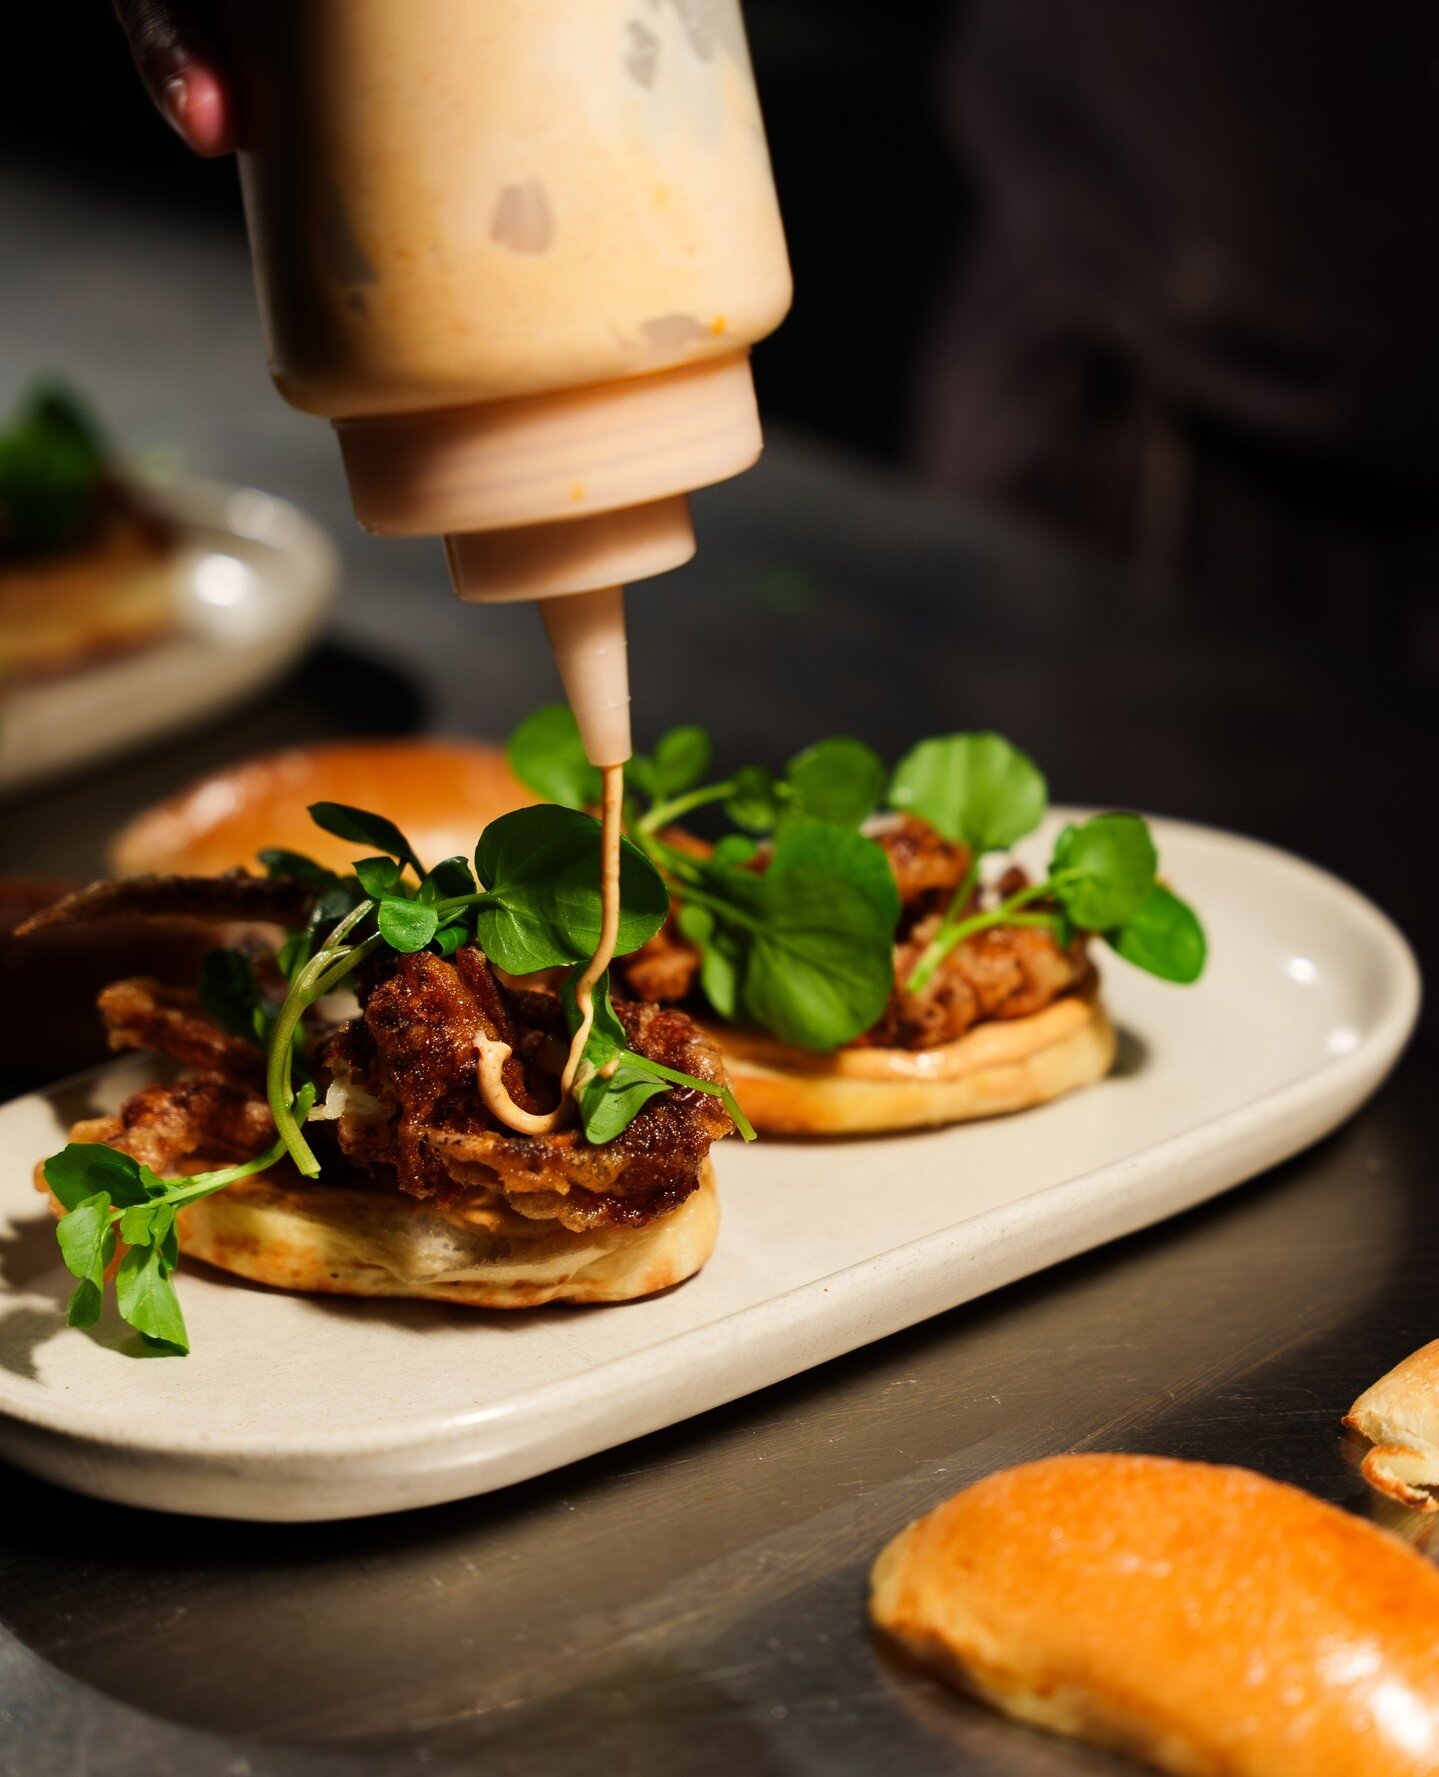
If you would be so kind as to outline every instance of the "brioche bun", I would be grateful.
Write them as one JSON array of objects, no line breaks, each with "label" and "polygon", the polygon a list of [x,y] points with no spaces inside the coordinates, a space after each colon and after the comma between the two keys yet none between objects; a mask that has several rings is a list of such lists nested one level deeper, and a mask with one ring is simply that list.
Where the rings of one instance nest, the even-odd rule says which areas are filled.
[{"label": "brioche bun", "polygon": [[1024,1017],[980,1023],[953,1042],[925,1050],[849,1046],[824,1057],[795,1049],[765,1035],[717,1025],[704,1026],[722,1052],[736,1094],[758,1132],[786,1135],[853,1135],[941,1125],[1030,1108],[1104,1077],[1112,1066],[1116,1047],[1115,1030],[1093,994],[1075,994]]},{"label": "brioche bun", "polygon": [[[634,1300],[682,1282],[700,1269],[713,1251],[720,1220],[712,1163],[704,1160],[698,1188],[676,1209],[638,1228],[606,1226],[575,1234],[552,1221],[533,1221],[486,1198],[482,1212],[466,1219],[463,1203],[447,1211],[394,1189],[304,1181],[288,1164],[235,1184],[182,1210],[176,1222],[183,1253],[263,1285],[305,1293],[443,1301],[490,1309],[525,1309],[551,1303],[601,1303]],[[119,1131],[115,1119],[104,1118],[74,1127],[72,1141],[103,1141]]]},{"label": "brioche bun", "polygon": [[1418,1511],[1429,1513],[1439,1510],[1439,1341],[1434,1341],[1413,1353],[1362,1394],[1345,1417],[1344,1424],[1370,1440],[1373,1446],[1365,1455],[1362,1466],[1363,1477],[1375,1489]]},{"label": "brioche bun", "polygon": [[0,666],[12,679],[43,678],[67,673],[156,641],[174,629],[177,619],[179,584],[176,552],[167,527],[146,515],[121,509],[108,518],[99,535],[61,553],[0,565]]},{"label": "brioche bun", "polygon": [[872,1575],[871,1611],[876,1625],[919,1661],[1021,1721],[1116,1750],[1185,1777],[1290,1777],[1434,1777],[1439,1764],[1439,1573],[1414,1550],[1358,1518],[1247,1470],[1141,1456],[1091,1455],[1048,1459],[994,1474],[955,1496],[902,1532],[881,1554]]},{"label": "brioche bun", "polygon": [[403,828],[426,865],[454,855],[471,855],[482,828],[495,817],[536,800],[511,772],[500,748],[472,742],[413,739],[338,741],[260,756],[198,780],[135,818],[115,836],[109,852],[117,874],[172,873],[210,875],[234,868],[254,868],[257,851],[273,846],[305,853],[334,868],[346,869],[365,848],[320,831],[307,814],[309,804],[326,799],[381,811]]}]

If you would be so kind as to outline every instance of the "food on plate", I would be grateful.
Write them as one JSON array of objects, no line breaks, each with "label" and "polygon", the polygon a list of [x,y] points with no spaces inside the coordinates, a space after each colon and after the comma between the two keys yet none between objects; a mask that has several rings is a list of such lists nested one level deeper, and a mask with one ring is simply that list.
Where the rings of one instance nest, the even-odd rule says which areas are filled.
[{"label": "food on plate", "polygon": [[1372,1442],[1361,1467],[1365,1479],[1377,1490],[1417,1510],[1431,1513],[1439,1509],[1439,1343],[1439,1339],[1417,1350],[1360,1395],[1343,1421]]},{"label": "food on plate", "polygon": [[20,940],[12,936],[18,926],[76,886],[61,877],[0,877],[0,1004],[25,1010],[23,1016],[0,1020],[0,1076],[13,1087],[23,1080],[50,1080],[103,1060],[106,1050],[105,1034],[95,1005],[98,992],[121,973],[144,973],[171,985],[193,977],[205,951],[213,942],[202,925],[186,920],[116,917],[57,929],[46,936]]},{"label": "food on plate", "polygon": [[156,640],[174,627],[176,606],[176,530],[116,464],[91,416],[71,391],[54,383],[29,390],[0,434],[0,675],[6,682],[49,677]]},{"label": "food on plate", "polygon": [[[241,941],[209,952],[195,988],[171,990],[145,978],[114,982],[100,998],[113,1046],[163,1054],[184,1071],[138,1090],[115,1116],[82,1121],[36,1179],[54,1198],[62,1256],[76,1278],[70,1323],[94,1324],[112,1268],[119,1313],[161,1350],[189,1348],[173,1277],[182,1250],[266,1284],[332,1293],[433,1298],[486,1307],[629,1300],[689,1277],[711,1252],[718,1219],[708,1148],[733,1128],[752,1137],[713,1045],[682,1011],[610,999],[607,963],[646,942],[665,922],[669,897],[654,866],[619,834],[617,773],[603,823],[563,807],[520,808],[487,824],[471,861],[456,854],[427,869],[394,822],[351,805],[315,803],[315,824],[363,855],[344,873],[283,847],[261,853],[268,876],[136,877],[83,889],[33,918],[20,936],[45,935],[127,911],[242,923]],[[354,993],[357,1012],[336,1006],[341,989]]]},{"label": "food on plate", "polygon": [[[1031,872],[1006,859],[1010,848],[1035,830],[1047,811],[1047,783],[1028,757],[994,733],[957,734],[919,742],[890,773],[868,746],[847,737],[823,741],[796,756],[780,776],[751,766],[709,782],[711,746],[702,728],[676,728],[626,767],[629,835],[667,880],[675,908],[660,933],[617,966],[617,978],[636,1000],[689,1006],[712,1027],[755,1127],[771,1133],[855,1133],[944,1123],[1032,1106],[1101,1077],[1112,1065],[1116,1038],[1100,1001],[1092,941],[1102,939],[1124,959],[1169,982],[1192,983],[1205,966],[1206,939],[1195,913],[1161,880],[1150,828],[1133,813],[1102,813],[1058,833],[1045,868]],[[534,791],[568,807],[590,807],[599,790],[567,709],[555,705],[533,715],[513,734],[508,752],[514,772]],[[730,830],[703,842],[681,825],[701,809],[722,813]]]},{"label": "food on plate", "polygon": [[957,1494],[903,1531],[882,1551],[872,1575],[871,1612],[875,1624],[913,1658],[1023,1723],[1090,1741],[1185,1777],[1222,1772],[1241,1777],[1342,1777],[1373,1770],[1394,1777],[1431,1777],[1439,1767],[1439,1572],[1406,1545],[1358,1518],[1247,1470],[1144,1456],[1090,1455],[1047,1459],[997,1473]]},{"label": "food on plate", "polygon": [[312,803],[327,802],[389,808],[402,823],[422,857],[446,857],[468,850],[488,822],[533,800],[509,768],[500,749],[472,742],[419,739],[362,739],[317,744],[260,756],[204,776],[131,820],[111,842],[110,861],[117,874],[211,875],[251,865],[261,848],[289,848],[308,852],[332,870],[346,869],[354,852],[352,842],[315,829],[307,810]]}]

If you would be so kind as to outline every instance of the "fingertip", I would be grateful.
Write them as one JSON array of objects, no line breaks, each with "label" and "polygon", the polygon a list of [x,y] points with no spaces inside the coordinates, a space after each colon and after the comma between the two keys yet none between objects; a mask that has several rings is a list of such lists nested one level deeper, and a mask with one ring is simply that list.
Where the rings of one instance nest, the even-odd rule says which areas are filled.
[{"label": "fingertip", "polygon": [[206,158],[227,155],[235,146],[232,110],[224,84],[212,70],[201,64],[192,63],[184,72],[165,81],[161,93],[161,107],[167,119],[194,152]]}]

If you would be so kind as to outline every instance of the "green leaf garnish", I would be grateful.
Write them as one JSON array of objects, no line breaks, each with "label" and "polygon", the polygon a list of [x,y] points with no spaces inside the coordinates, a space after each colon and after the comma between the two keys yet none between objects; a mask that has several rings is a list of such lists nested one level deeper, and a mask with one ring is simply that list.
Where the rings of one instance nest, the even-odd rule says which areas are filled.
[{"label": "green leaf garnish", "polygon": [[380,935],[391,948],[403,954],[415,953],[425,948],[435,936],[438,928],[438,916],[434,906],[397,898],[388,898],[378,903],[377,924]]},{"label": "green leaf garnish", "polygon": [[885,785],[885,767],[879,756],[863,743],[852,738],[835,738],[819,742],[792,758],[785,772],[785,786],[798,814],[848,827],[858,826],[877,806]]},{"label": "green leaf garnish", "polygon": [[217,948],[208,952],[202,962],[199,983],[199,997],[206,1012],[226,1032],[247,1042],[261,1041],[266,1033],[264,1002],[249,954],[234,948]]},{"label": "green leaf garnish", "polygon": [[336,881],[336,873],[307,855],[283,848],[263,848],[256,855],[270,877],[281,877],[323,885]]},{"label": "green leaf garnish", "polygon": [[141,1333],[147,1343],[160,1350],[178,1355],[187,1355],[190,1348],[186,1326],[164,1252],[159,1245],[131,1246],[122,1259],[115,1280],[117,1306],[123,1319]]},{"label": "green leaf garnish", "polygon": [[388,856],[380,856],[357,860],[353,866],[355,876],[367,897],[377,900],[396,894],[399,890],[403,867],[396,859]]},{"label": "green leaf garnish", "polygon": [[149,1195],[144,1186],[139,1165],[132,1158],[104,1145],[72,1142],[45,1162],[43,1172],[47,1185],[59,1202],[70,1212],[96,1193],[106,1193],[116,1204],[125,1205],[147,1201]]},{"label": "green leaf garnish", "polygon": [[1194,911],[1168,888],[1156,883],[1139,907],[1123,926],[1105,933],[1106,939],[1122,958],[1162,979],[1179,984],[1191,984],[1201,976],[1207,960],[1206,935]]},{"label": "green leaf garnish", "polygon": [[[678,1086],[720,1098],[744,1141],[754,1140],[754,1131],[727,1085],[718,1085],[667,1067],[631,1050],[626,1032],[612,1005],[607,972],[593,989],[594,1016],[576,1083],[576,1103],[587,1140],[596,1146],[617,1138],[652,1099]],[[567,978],[560,992],[568,1030],[572,1038],[582,1023],[575,992],[576,973]]]},{"label": "green leaf garnish", "polygon": [[1092,818],[1081,825],[1064,827],[1056,841],[1049,869],[1053,891],[1072,923],[1081,930],[1102,932],[1123,925],[1136,914],[1154,886],[1157,867],[1157,851],[1146,823],[1137,815],[1113,812]]},{"label": "green leaf garnish", "polygon": [[[487,956],[508,972],[519,975],[588,960],[594,953],[600,937],[600,826],[591,816],[556,806],[538,806],[511,812],[488,824],[474,856],[477,877],[487,887],[477,910],[477,937]],[[669,903],[665,884],[649,859],[627,839],[621,847],[621,911],[617,955],[629,954],[657,932],[664,923]]]},{"label": "green leaf garnish", "polygon": [[1038,826],[1047,809],[1047,783],[1031,759],[996,733],[961,733],[920,742],[901,759],[892,776],[889,794],[890,806],[919,815],[945,837],[966,844],[975,855],[1006,850]]},{"label": "green leaf garnish", "polygon": [[418,877],[423,877],[424,870],[408,841],[398,827],[385,817],[350,805],[323,801],[310,805],[309,812],[316,824],[337,837],[363,844],[367,844],[410,867]]},{"label": "green leaf garnish", "polygon": [[[171,1278],[180,1260],[176,1216],[181,1207],[274,1166],[286,1150],[279,1138],[267,1151],[247,1162],[201,1174],[166,1181],[128,1155],[102,1144],[71,1144],[44,1164],[45,1181],[66,1210],[55,1230],[64,1265],[79,1281],[70,1301],[66,1320],[73,1326],[93,1327],[101,1312],[105,1272],[116,1252],[117,1236],[129,1246],[116,1274],[116,1302],[122,1317],[155,1349],[182,1355],[189,1350],[184,1321]],[[303,1122],[314,1105],[314,1087],[306,1084],[295,1101],[294,1114]],[[81,1195],[87,1182],[97,1187]]]},{"label": "green leaf garnish", "polygon": [[626,781],[653,802],[660,802],[686,793],[702,781],[710,766],[712,747],[708,732],[700,727],[691,725],[674,728],[661,735],[651,755],[637,754],[625,766]]},{"label": "green leaf garnish", "polygon": [[94,492],[105,471],[105,449],[94,421],[74,393],[58,383],[42,383],[27,392],[7,427],[0,431],[0,555],[23,555],[59,550],[76,541],[89,520]]},{"label": "green leaf garnish", "polygon": [[110,1216],[111,1200],[107,1192],[101,1191],[74,1206],[57,1224],[57,1237],[64,1262],[68,1270],[79,1280],[68,1304],[66,1324],[83,1328],[94,1326],[102,1309],[104,1274],[114,1255],[116,1240]]},{"label": "green leaf garnish", "polygon": [[597,804],[601,795],[601,774],[585,754],[573,713],[567,704],[555,704],[541,708],[523,721],[510,737],[506,755],[512,771],[532,792],[559,806],[582,810]]}]

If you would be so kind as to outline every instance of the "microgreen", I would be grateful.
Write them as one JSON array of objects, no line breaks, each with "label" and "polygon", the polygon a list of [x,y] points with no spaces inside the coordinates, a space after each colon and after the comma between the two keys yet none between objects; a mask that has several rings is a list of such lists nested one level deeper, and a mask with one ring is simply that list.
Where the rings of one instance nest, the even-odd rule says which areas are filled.
[{"label": "microgreen", "polygon": [[[612,1005],[607,972],[593,989],[594,1016],[575,1084],[576,1103],[587,1140],[596,1145],[615,1139],[651,1099],[677,1086],[719,1098],[746,1143],[756,1135],[728,1086],[706,1081],[667,1067],[630,1049],[628,1036]],[[575,994],[576,974],[566,978],[561,995],[569,1035],[575,1035],[582,1021]]]},{"label": "microgreen", "polygon": [[948,918],[909,978],[910,991],[920,990],[952,947],[985,930],[1008,926],[1043,927],[1064,943],[1077,931],[1102,936],[1124,959],[1164,979],[1182,983],[1195,981],[1203,970],[1206,949],[1203,931],[1193,910],[1156,882],[1157,854],[1148,825],[1137,815],[1114,811],[1065,827],[1056,839],[1046,876],[986,910]]},{"label": "microgreen", "polygon": [[[794,756],[780,775],[749,765],[714,783],[702,783],[712,748],[703,729],[673,728],[627,768],[632,836],[681,899],[682,930],[701,949],[701,988],[721,1016],[760,1024],[791,1043],[825,1052],[853,1038],[880,1016],[893,984],[892,940],[899,909],[893,879],[881,849],[854,829],[876,806],[884,785],[884,766],[864,743],[843,737],[822,741]],[[525,722],[510,742],[510,760],[517,773],[539,794],[557,783],[578,791],[582,749],[569,710],[555,705]],[[696,858],[665,841],[664,829],[697,809],[717,805],[742,832],[723,835],[708,858]],[[760,853],[756,836],[767,836],[771,845],[763,870],[751,868]],[[635,797],[650,804],[639,813]]]},{"label": "microgreen", "polygon": [[1107,940],[1121,957],[1157,977],[1180,984],[1191,984],[1202,975],[1207,955],[1207,941],[1202,927],[1193,910],[1165,886],[1156,882],[1134,913],[1116,930],[1106,933]]},{"label": "microgreen", "polygon": [[88,519],[93,490],[104,472],[104,447],[94,422],[73,393],[57,383],[43,383],[28,391],[0,436],[0,556],[29,554],[61,549],[76,539]]},{"label": "microgreen", "polygon": [[586,757],[575,719],[568,704],[556,704],[540,708],[522,722],[511,735],[507,749],[508,761],[516,776],[536,794],[559,806],[582,810],[598,803],[601,793],[601,773]]},{"label": "microgreen", "polygon": [[[244,1163],[186,1177],[165,1180],[128,1155],[106,1145],[72,1143],[44,1164],[45,1181],[66,1212],[57,1225],[57,1238],[64,1264],[77,1280],[66,1314],[70,1326],[92,1327],[101,1314],[105,1281],[120,1240],[128,1247],[115,1274],[116,1303],[122,1318],[139,1332],[148,1348],[173,1354],[186,1354],[190,1344],[172,1279],[180,1258],[176,1216],[185,1206],[274,1166],[286,1151],[279,1139],[264,1153]],[[314,1100],[314,1087],[305,1085],[294,1106],[301,1120],[308,1115]]]},{"label": "microgreen", "polygon": [[917,814],[947,838],[966,844],[975,855],[1006,850],[1037,827],[1047,808],[1047,786],[1043,776],[1030,758],[994,732],[959,733],[919,742],[900,760],[890,780],[889,799],[891,807]]},{"label": "microgreen", "polygon": [[309,813],[318,826],[337,837],[368,845],[414,870],[417,877],[424,876],[424,869],[410,844],[398,827],[385,817],[350,805],[323,801],[310,805]]},{"label": "microgreen", "polygon": [[204,1009],[217,1025],[230,1034],[246,1041],[263,1043],[268,1033],[267,1004],[261,993],[250,956],[236,948],[216,948],[203,957],[199,982],[199,996]]},{"label": "microgreen", "polygon": [[854,1038],[880,1018],[893,987],[892,938],[899,911],[898,892],[882,848],[860,834],[821,821],[801,821],[785,827],[778,835],[762,874],[668,851],[665,859],[683,903],[682,930],[701,949],[701,985],[721,1017],[756,1023],[795,1046],[825,1053]]}]

